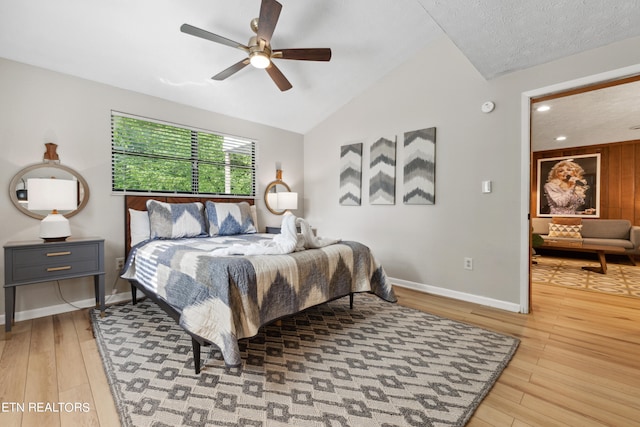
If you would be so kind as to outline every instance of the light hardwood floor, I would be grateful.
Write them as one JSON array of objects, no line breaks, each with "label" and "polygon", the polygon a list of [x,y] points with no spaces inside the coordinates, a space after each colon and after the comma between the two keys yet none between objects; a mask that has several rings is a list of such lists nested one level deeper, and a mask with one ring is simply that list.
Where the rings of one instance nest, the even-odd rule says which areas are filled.
[{"label": "light hardwood floor", "polygon": [[[514,357],[494,387],[473,416],[469,426],[640,426],[640,299],[604,295],[584,291],[533,284],[533,314],[522,315],[399,288],[395,290],[401,304],[518,337],[521,343]],[[96,426],[111,427],[119,425],[118,417],[91,331],[86,310],[16,323],[9,341],[2,335],[0,342],[0,420],[0,426]],[[90,410],[85,413],[28,412],[12,411],[7,405],[30,402],[72,402],[89,403]]]}]

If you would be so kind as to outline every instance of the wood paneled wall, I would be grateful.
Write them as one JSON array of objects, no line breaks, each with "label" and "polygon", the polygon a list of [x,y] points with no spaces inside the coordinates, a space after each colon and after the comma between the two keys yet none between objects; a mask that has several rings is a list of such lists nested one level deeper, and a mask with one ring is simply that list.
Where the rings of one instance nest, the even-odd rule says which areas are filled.
[{"label": "wood paneled wall", "polygon": [[537,159],[601,153],[600,213],[600,218],[607,219],[628,219],[635,225],[640,225],[640,140],[624,142],[542,151],[532,153],[532,177],[531,182],[532,200],[531,213],[532,217],[536,216],[537,188]]}]

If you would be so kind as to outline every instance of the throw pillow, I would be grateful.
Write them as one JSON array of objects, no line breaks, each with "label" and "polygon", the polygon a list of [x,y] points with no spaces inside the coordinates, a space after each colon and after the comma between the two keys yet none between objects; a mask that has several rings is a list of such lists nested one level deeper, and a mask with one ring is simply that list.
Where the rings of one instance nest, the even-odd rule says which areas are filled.
[{"label": "throw pillow", "polygon": [[582,224],[582,218],[578,217],[553,217],[552,219],[552,223],[556,224],[567,225],[578,225]]},{"label": "throw pillow", "polygon": [[250,205],[246,202],[234,203],[218,203],[206,201],[206,213],[209,224],[209,235],[212,236],[220,235],[225,236],[231,235],[256,233],[257,230],[252,218]]},{"label": "throw pillow", "polygon": [[168,203],[152,200],[148,200],[146,204],[148,212],[150,225],[150,237],[153,239],[173,239],[206,235],[204,208],[203,204],[199,202],[187,203]]},{"label": "throw pillow", "polygon": [[582,225],[570,225],[558,224],[551,223],[549,226],[549,232],[548,236],[551,237],[577,238],[582,238],[581,233]]}]

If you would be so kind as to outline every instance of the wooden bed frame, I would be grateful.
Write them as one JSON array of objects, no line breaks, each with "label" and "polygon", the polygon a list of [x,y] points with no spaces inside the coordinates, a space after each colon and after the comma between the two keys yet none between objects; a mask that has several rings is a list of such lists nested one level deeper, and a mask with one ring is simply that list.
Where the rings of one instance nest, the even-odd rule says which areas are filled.
[{"label": "wooden bed frame", "polygon": [[[125,256],[128,257],[131,245],[130,220],[129,209],[147,211],[146,204],[147,200],[155,200],[168,203],[183,203],[200,202],[204,204],[206,201],[217,202],[233,202],[235,203],[246,202],[254,206],[254,199],[244,198],[233,198],[197,197],[189,196],[185,197],[175,196],[147,196],[125,195]],[[135,280],[129,279],[131,287],[132,300],[132,304],[137,304],[137,294],[136,289],[138,289],[147,297],[153,301],[161,308],[177,323],[179,323],[180,313],[164,301],[160,299],[153,293],[149,291]],[[201,369],[201,345],[211,345],[202,338],[186,331],[191,336],[194,359],[195,374],[199,374]]]}]

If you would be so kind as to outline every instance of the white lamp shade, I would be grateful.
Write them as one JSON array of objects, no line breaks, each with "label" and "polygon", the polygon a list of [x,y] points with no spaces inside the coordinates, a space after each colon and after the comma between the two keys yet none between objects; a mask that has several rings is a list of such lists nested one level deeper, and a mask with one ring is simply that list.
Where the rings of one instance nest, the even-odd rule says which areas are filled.
[{"label": "white lamp shade", "polygon": [[73,180],[46,178],[32,178],[27,180],[28,196],[28,210],[44,210],[48,211],[57,210],[73,210],[77,208],[77,193],[78,185],[77,181]]},{"label": "white lamp shade", "polygon": [[298,205],[297,206],[298,197],[297,193],[293,192],[277,192],[277,209],[282,210],[293,209],[297,209]]}]

